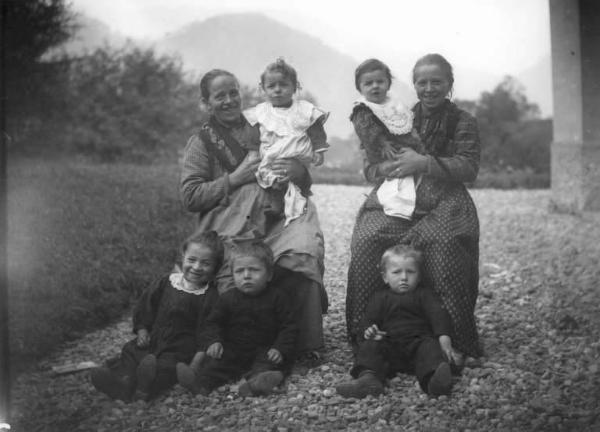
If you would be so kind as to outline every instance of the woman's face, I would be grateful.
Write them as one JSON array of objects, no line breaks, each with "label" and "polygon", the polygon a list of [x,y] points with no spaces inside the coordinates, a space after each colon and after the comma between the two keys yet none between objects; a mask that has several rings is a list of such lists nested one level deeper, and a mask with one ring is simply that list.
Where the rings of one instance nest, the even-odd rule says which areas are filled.
[{"label": "woman's face", "polygon": [[228,75],[219,75],[210,82],[209,89],[209,98],[204,100],[210,114],[214,115],[221,122],[227,124],[237,123],[241,115],[241,97],[237,80],[233,77]]},{"label": "woman's face", "polygon": [[434,109],[440,106],[444,103],[446,97],[450,91],[451,87],[448,77],[438,65],[434,64],[425,64],[415,68],[414,79],[414,85],[417,96],[421,102],[423,107],[427,111]]}]

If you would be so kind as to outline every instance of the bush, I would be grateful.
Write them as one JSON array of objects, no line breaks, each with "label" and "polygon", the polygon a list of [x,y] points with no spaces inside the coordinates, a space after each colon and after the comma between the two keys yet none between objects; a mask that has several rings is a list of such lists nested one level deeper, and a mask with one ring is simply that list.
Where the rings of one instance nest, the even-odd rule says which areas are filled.
[{"label": "bush", "polygon": [[335,184],[358,185],[366,185],[367,183],[361,170],[351,169],[343,167],[339,168],[326,166],[316,167],[311,169],[311,174],[314,184]]},{"label": "bush", "polygon": [[510,169],[499,171],[481,170],[475,183],[470,186],[474,188],[485,189],[542,189],[550,187],[550,176],[549,172],[537,173],[530,168],[515,170]]},{"label": "bush", "polygon": [[[468,185],[470,188],[483,189],[487,188],[498,189],[541,189],[550,187],[550,174],[546,172],[536,173],[530,168],[516,170],[508,169],[497,171],[493,171],[486,169],[481,169],[476,181],[472,184]],[[322,166],[311,170],[312,179],[314,184],[336,184],[357,185],[361,186],[370,184],[365,179],[361,170],[352,169],[344,167],[340,168]]]},{"label": "bush", "polygon": [[180,63],[171,57],[157,57],[153,50],[127,47],[121,50],[99,49],[92,54],[73,61],[69,76],[69,119],[65,138],[67,148],[79,153],[96,155],[105,161],[123,157],[130,159],[149,161],[161,155],[172,157],[190,134],[198,117],[199,88],[184,79]]},{"label": "bush", "polygon": [[27,159],[12,160],[9,166],[8,223],[9,314],[11,333],[11,349],[16,365],[21,366],[21,360],[32,359],[44,354],[62,342],[96,326],[106,325],[110,320],[121,316],[131,300],[154,278],[169,270],[177,260],[179,243],[193,230],[193,221],[183,210],[177,198],[178,167],[174,164],[139,166],[129,164],[95,165],[70,160],[51,162]]},{"label": "bush", "polygon": [[99,161],[110,161],[121,160],[150,162],[159,158],[174,159],[178,148],[183,146],[190,134],[199,124],[199,86],[184,75],[179,61],[173,57],[159,56],[151,49],[142,49],[126,45],[123,49],[100,48],[89,54],[76,58],[65,58],[52,64],[62,64],[63,72],[51,75],[57,79],[46,86],[47,99],[56,105],[45,111],[45,116],[32,118],[21,128],[24,132],[13,136],[11,150],[25,155],[40,154],[84,155],[93,157]]}]

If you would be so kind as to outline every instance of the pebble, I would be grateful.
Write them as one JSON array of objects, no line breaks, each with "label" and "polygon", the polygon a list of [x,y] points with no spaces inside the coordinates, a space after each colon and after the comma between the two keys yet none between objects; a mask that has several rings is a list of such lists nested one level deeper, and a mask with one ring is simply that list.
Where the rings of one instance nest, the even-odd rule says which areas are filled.
[{"label": "pebble", "polygon": [[312,410],[308,410],[307,413],[308,417],[311,418],[317,418],[319,417],[319,413],[316,411]]},{"label": "pebble", "polygon": [[[583,430],[595,417],[592,392],[600,342],[594,333],[571,341],[559,332],[550,333],[549,324],[539,312],[554,312],[548,308],[537,309],[506,300],[512,297],[489,285],[489,278],[482,277],[483,289],[494,290],[490,299],[482,296],[476,312],[481,319],[482,306],[490,306],[490,313],[481,321],[482,339],[492,358],[483,360],[479,368],[466,368],[457,380],[451,397],[431,400],[419,389],[414,377],[402,374],[392,378],[384,396],[362,400],[342,399],[333,393],[334,383],[347,379],[352,363],[352,356],[345,342],[344,302],[345,284],[342,280],[347,269],[345,264],[334,274],[332,265],[327,266],[326,284],[330,289],[330,312],[326,317],[325,334],[328,341],[327,362],[309,370],[306,375],[293,375],[287,379],[289,393],[265,398],[243,399],[230,395],[235,386],[226,386],[208,397],[193,397],[177,386],[168,395],[150,404],[140,403],[128,405],[92,391],[89,379],[82,374],[49,379],[44,370],[21,376],[15,390],[17,410],[30,413],[30,424],[18,430],[42,430],[37,422],[67,419],[84,404],[81,414],[90,416],[82,419],[78,429],[104,432],[119,430],[172,430],[267,430],[279,432],[311,430],[393,431],[456,431]],[[106,339],[116,349],[127,340],[129,321],[124,326],[101,331],[115,336]],[[100,353],[99,359],[116,353],[100,346],[94,338],[85,352]],[[523,287],[514,286],[509,293],[522,296],[530,281],[524,277]],[[24,401],[35,397],[32,410],[23,410]],[[351,222],[342,236],[348,242],[352,226]],[[551,224],[556,217],[541,210]],[[539,288],[539,294],[551,294],[551,289]],[[140,419],[125,425],[123,421],[135,417]],[[507,341],[505,335],[514,333],[515,339]],[[163,405],[176,410],[161,412]],[[560,401],[569,401],[568,405],[558,406]],[[217,420],[211,413],[221,413]],[[503,253],[486,251],[487,255]],[[335,247],[329,251],[335,256]],[[581,332],[589,330],[582,325]],[[560,389],[553,394],[551,388]]]},{"label": "pebble", "polygon": [[555,425],[561,422],[562,420],[562,418],[558,416],[552,416],[548,418],[548,422],[551,424]]}]

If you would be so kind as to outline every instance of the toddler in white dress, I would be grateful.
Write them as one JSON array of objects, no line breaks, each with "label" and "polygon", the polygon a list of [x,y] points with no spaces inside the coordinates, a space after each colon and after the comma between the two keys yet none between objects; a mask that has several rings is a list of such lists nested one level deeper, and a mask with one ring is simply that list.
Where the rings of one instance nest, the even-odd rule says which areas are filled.
[{"label": "toddler in white dress", "polygon": [[259,153],[261,160],[256,176],[260,186],[270,190],[272,199],[271,208],[273,213],[284,213],[286,226],[304,213],[306,205],[306,195],[309,191],[303,191],[284,176],[272,170],[271,165],[276,159],[293,158],[307,166],[312,163],[317,166],[323,163],[325,150],[329,147],[323,125],[329,115],[306,100],[297,100],[293,97],[298,87],[296,71],[281,58],[267,67],[261,76],[261,86],[267,96],[267,101],[245,111],[244,115],[251,125],[258,124],[260,129],[260,148]]}]

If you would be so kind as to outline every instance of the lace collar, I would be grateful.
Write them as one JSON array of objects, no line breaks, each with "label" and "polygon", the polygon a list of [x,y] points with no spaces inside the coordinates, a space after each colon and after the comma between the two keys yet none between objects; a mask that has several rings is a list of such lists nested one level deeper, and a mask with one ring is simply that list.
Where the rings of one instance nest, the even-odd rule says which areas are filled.
[{"label": "lace collar", "polygon": [[402,102],[388,98],[381,104],[379,104],[367,101],[362,95],[360,98],[355,101],[355,105],[363,104],[369,108],[373,113],[377,117],[381,120],[391,133],[398,135],[406,134],[411,132],[414,114]]},{"label": "lace collar", "polygon": [[173,288],[188,293],[196,295],[203,295],[207,290],[209,286],[208,282],[204,287],[198,288],[189,283],[183,276],[183,273],[172,273],[169,277],[170,282]]},{"label": "lace collar", "polygon": [[304,134],[307,129],[319,118],[324,115],[327,119],[328,114],[307,101],[303,100],[294,100],[291,106],[286,108],[274,107],[268,102],[261,103],[252,108],[245,110],[243,114],[251,125],[258,123],[265,129],[280,136],[296,136]]}]

